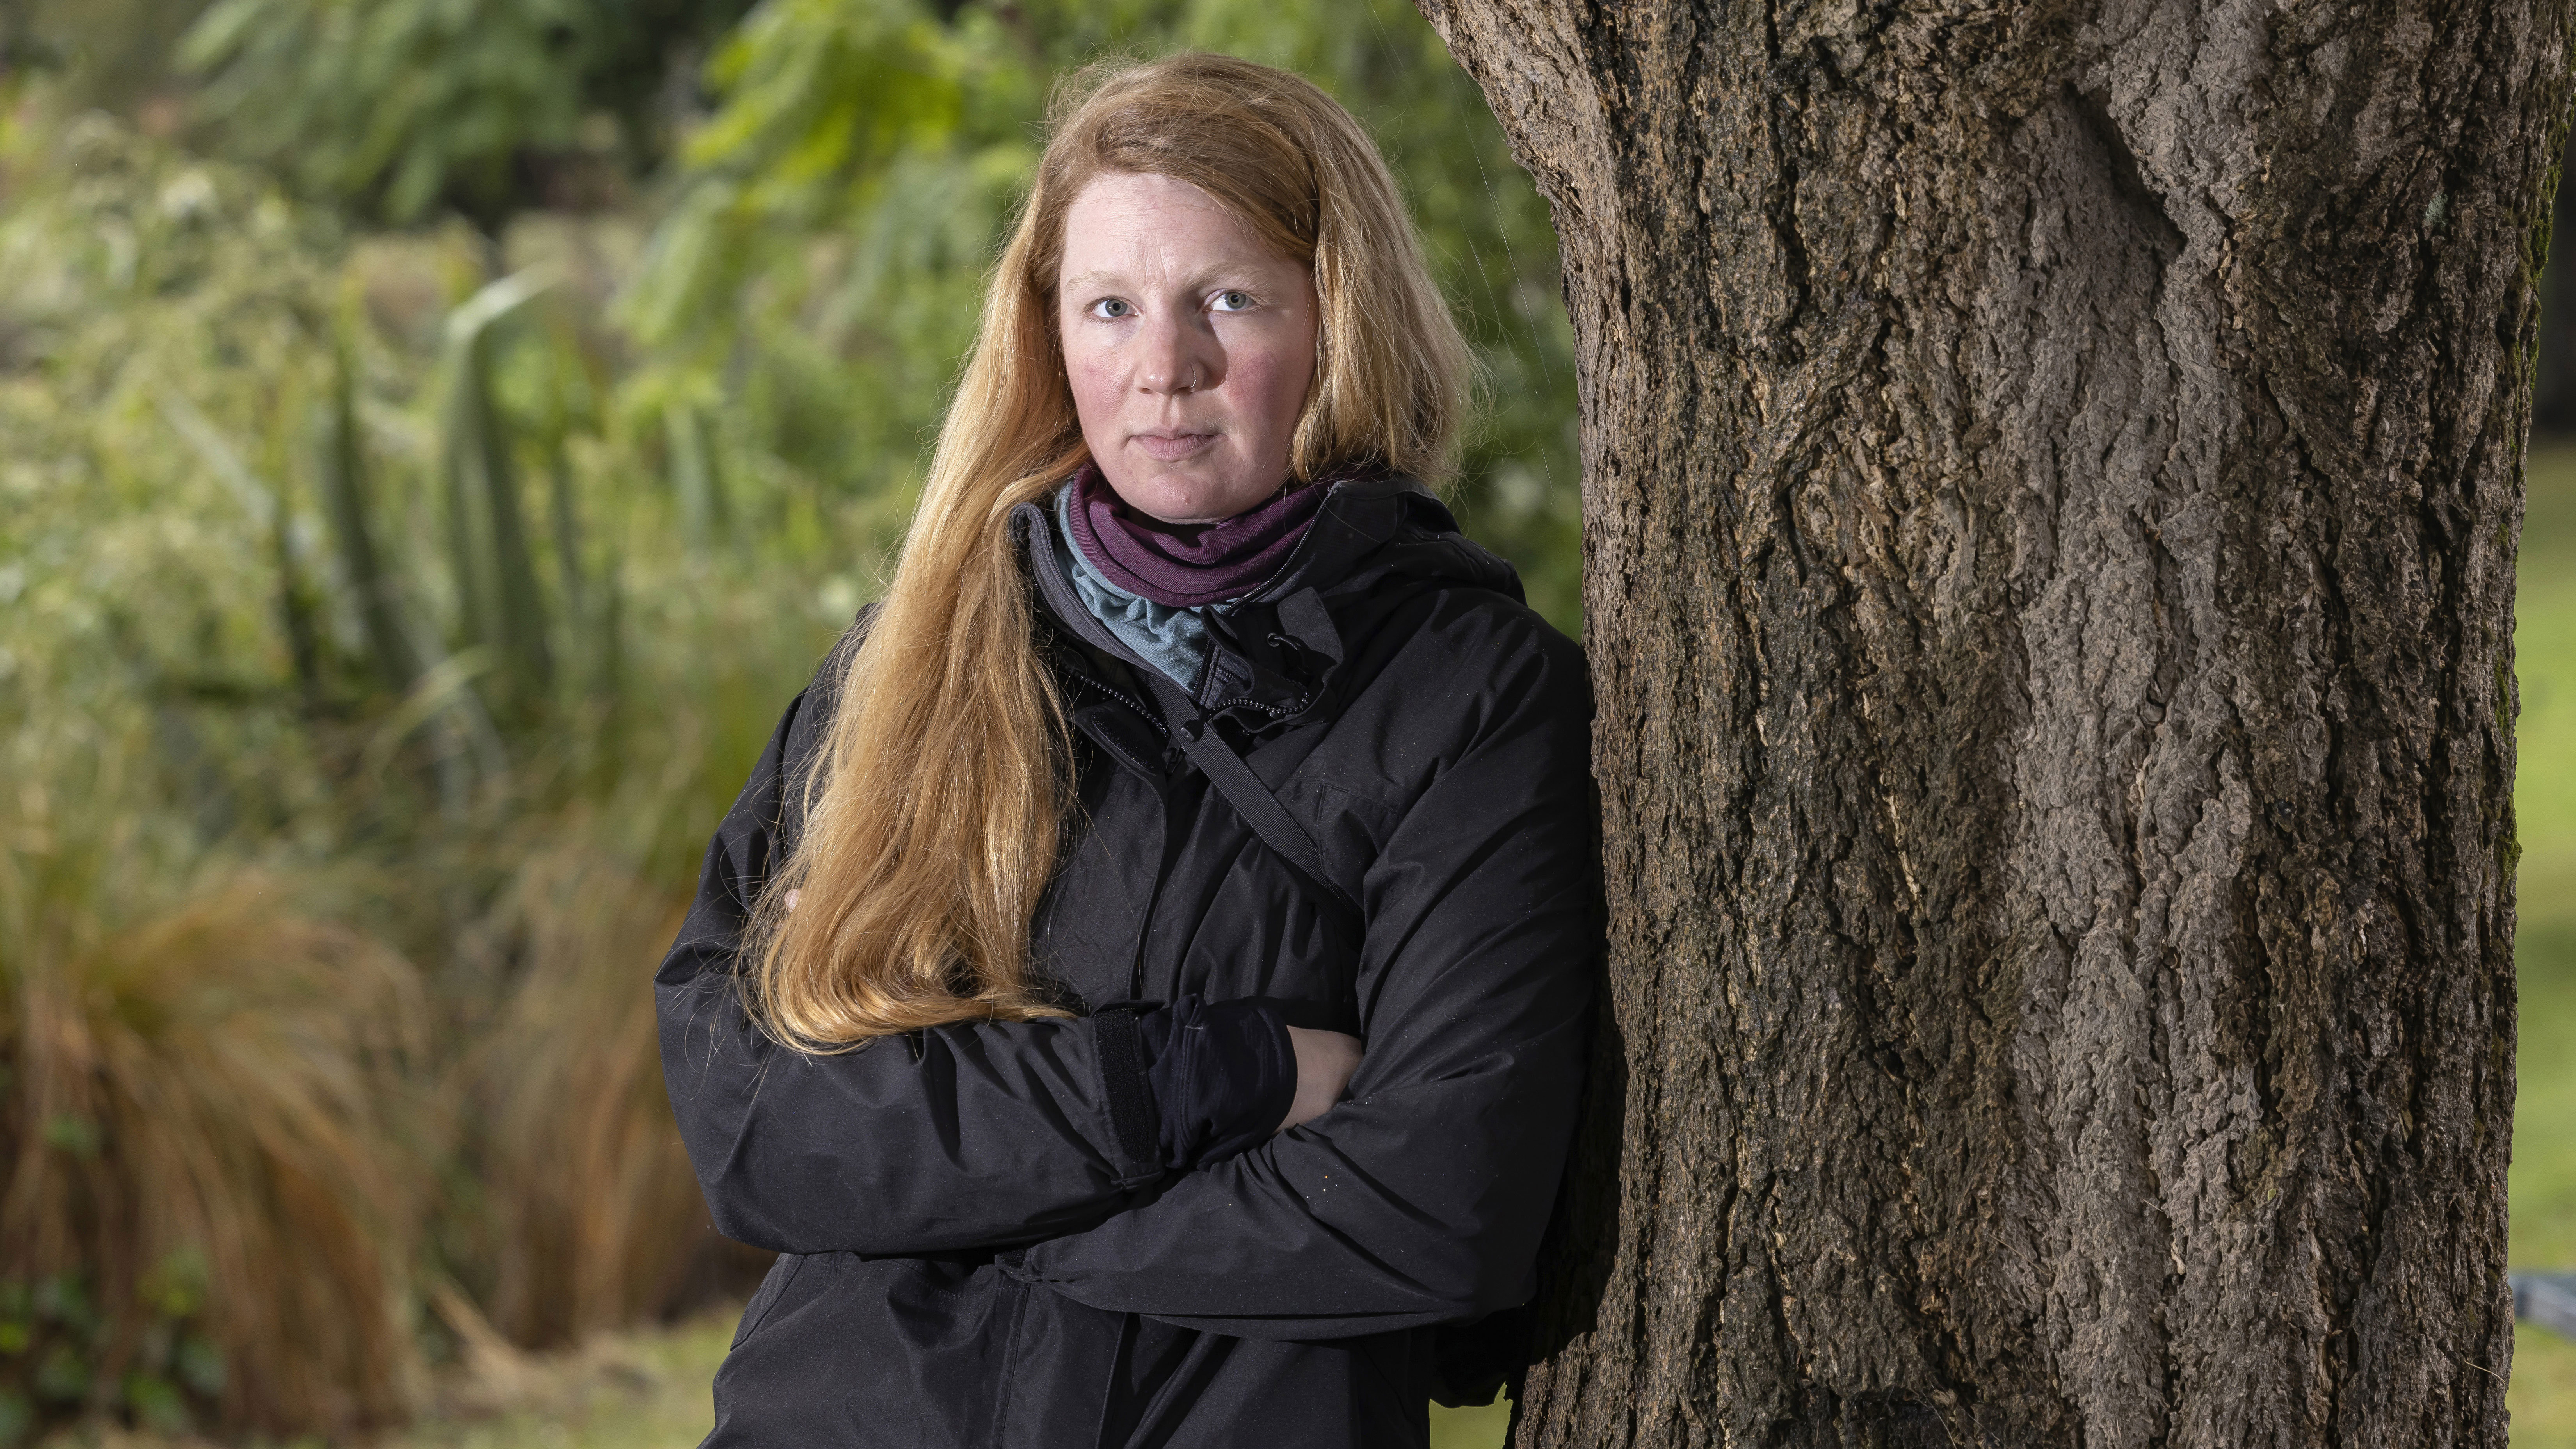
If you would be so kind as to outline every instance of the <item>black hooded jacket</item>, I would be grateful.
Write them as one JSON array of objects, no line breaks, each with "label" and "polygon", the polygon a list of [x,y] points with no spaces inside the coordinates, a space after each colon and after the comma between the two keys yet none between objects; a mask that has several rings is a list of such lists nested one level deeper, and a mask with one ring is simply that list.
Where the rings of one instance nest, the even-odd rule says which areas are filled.
[{"label": "black hooded jacket", "polygon": [[[783,1254],[749,1307],[716,1384],[715,1445],[1088,1449],[1092,1446],[1421,1446],[1430,1398],[1492,1390],[1443,1381],[1443,1330],[1523,1303],[1570,1136],[1598,943],[1598,860],[1588,764],[1589,694],[1581,651],[1523,605],[1511,569],[1459,535],[1446,509],[1416,484],[1385,480],[1337,483],[1279,577],[1224,615],[1196,707],[1323,848],[1358,916],[1279,857],[1175,747],[1132,656],[1078,605],[1042,533],[1054,525],[1036,506],[1013,517],[1075,735],[1077,802],[1061,866],[1033,921],[1033,956],[1079,1017],[939,1027],[821,1058],[778,1049],[746,1021],[733,981],[746,907],[798,828],[791,791],[832,713],[840,650],[786,714],[711,846],[699,895],[657,979],[665,1080],[718,1230]],[[1186,995],[1267,1001],[1288,1024],[1352,1032],[1366,1044],[1347,1099],[1317,1119],[1191,1171],[1163,1167],[1134,1013]]]}]

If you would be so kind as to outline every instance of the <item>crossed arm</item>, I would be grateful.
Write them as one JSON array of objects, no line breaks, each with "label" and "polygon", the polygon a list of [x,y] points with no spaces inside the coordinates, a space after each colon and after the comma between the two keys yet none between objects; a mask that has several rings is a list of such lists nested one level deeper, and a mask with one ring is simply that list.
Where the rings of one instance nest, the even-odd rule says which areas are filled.
[{"label": "crossed arm", "polygon": [[1328,1032],[1296,1037],[1301,1092],[1284,1131],[1246,1152],[1190,1171],[1171,1172],[1116,1130],[1111,1101],[1141,1086],[1097,1019],[961,1024],[886,1039],[838,1056],[808,1057],[768,1042],[743,1014],[732,977],[748,905],[780,847],[786,761],[811,721],[799,696],[711,846],[698,897],[657,981],[666,1082],[719,1231],[779,1251],[899,1255],[1005,1250],[1009,1270],[1083,1302],[1250,1337],[1330,1337],[1475,1316],[1522,1300],[1571,1129],[1597,929],[1584,711],[1562,691],[1581,688],[1580,663],[1541,657],[1501,713],[1439,773],[1413,814],[1386,839],[1363,884],[1369,924],[1359,981],[1367,1053]]}]

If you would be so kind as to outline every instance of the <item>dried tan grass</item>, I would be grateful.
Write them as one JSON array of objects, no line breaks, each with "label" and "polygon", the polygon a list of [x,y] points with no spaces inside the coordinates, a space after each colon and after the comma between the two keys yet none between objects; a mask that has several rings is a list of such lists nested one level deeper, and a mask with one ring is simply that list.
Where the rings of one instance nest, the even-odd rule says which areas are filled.
[{"label": "dried tan grass", "polygon": [[242,872],[154,910],[152,871],[114,838],[65,843],[35,786],[0,807],[0,1048],[15,1079],[0,1129],[9,1177],[0,1201],[0,1281],[81,1284],[98,1326],[56,1328],[55,1341],[86,1358],[89,1413],[134,1407],[134,1375],[167,1375],[173,1334],[201,1334],[220,1354],[220,1375],[199,1371],[189,1415],[213,1430],[340,1434],[400,1421],[419,1399],[423,1378],[406,1282],[419,1227],[429,1145],[412,1080],[423,1045],[421,991],[407,963],[361,934],[297,910],[284,880]]},{"label": "dried tan grass", "polygon": [[650,976],[686,905],[605,852],[583,845],[576,827],[564,842],[532,854],[519,869],[502,915],[522,954],[518,978],[491,1031],[466,1061],[467,1131],[485,1199],[485,1259],[491,1274],[483,1305],[494,1325],[513,1342],[531,1347],[556,1345],[679,1310],[709,1278],[708,1259],[729,1257],[729,1246],[714,1235],[669,1108],[659,1064]]}]

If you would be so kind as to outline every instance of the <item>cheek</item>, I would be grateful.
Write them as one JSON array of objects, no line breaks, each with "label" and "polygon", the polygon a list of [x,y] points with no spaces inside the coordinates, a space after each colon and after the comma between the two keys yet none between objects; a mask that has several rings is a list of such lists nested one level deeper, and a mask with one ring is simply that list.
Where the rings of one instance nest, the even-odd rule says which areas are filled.
[{"label": "cheek", "polygon": [[1099,352],[1086,352],[1068,344],[1062,347],[1067,380],[1079,415],[1086,420],[1105,415],[1115,407],[1123,393],[1111,357]]},{"label": "cheek", "polygon": [[1294,429],[1314,366],[1310,345],[1303,350],[1262,348],[1237,357],[1232,364],[1233,378],[1242,381],[1241,404],[1259,418],[1267,431],[1283,435]]}]

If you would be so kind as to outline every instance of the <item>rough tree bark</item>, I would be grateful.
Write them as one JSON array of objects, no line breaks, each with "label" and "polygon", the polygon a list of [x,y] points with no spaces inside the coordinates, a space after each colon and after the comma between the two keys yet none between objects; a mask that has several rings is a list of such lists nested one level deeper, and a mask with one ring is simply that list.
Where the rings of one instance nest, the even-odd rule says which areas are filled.
[{"label": "rough tree bark", "polygon": [[2511,1338],[2504,1185],[2513,1092],[2511,594],[2539,268],[2567,97],[2569,0],[2046,0],[1422,1],[1554,204],[1581,367],[1589,612],[1611,899],[1611,971],[1599,1080],[1542,1306],[1549,1335],[1519,1397],[1518,1445],[2501,1445]]}]

